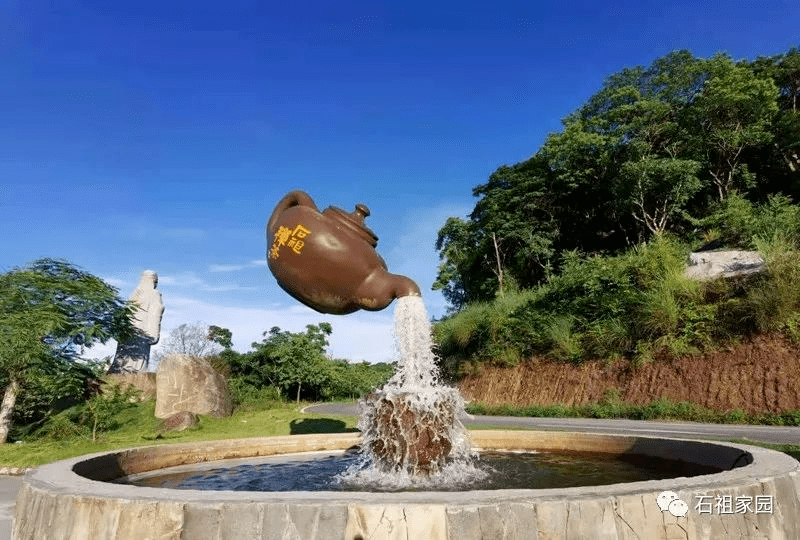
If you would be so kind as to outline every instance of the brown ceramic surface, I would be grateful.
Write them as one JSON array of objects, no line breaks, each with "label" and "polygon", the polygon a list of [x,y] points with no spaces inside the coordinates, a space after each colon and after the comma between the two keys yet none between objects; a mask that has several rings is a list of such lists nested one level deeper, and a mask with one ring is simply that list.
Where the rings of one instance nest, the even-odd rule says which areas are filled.
[{"label": "brown ceramic surface", "polygon": [[267,224],[268,265],[281,287],[298,301],[322,313],[345,314],[361,309],[378,310],[385,308],[397,297],[420,294],[418,286],[409,278],[389,273],[385,262],[375,250],[378,238],[364,223],[364,218],[370,214],[368,208],[360,203],[352,214],[331,206],[321,213],[309,195],[301,191],[293,191],[285,196],[277,205]]}]

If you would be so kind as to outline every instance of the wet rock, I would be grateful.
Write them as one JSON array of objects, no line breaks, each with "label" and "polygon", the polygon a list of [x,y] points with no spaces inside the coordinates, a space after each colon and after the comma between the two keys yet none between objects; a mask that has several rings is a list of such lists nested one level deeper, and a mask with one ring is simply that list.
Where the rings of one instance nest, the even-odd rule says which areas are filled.
[{"label": "wet rock", "polygon": [[376,436],[372,442],[372,451],[379,460],[383,468],[392,470],[403,469],[413,474],[432,474],[442,467],[453,446],[448,436],[449,428],[453,425],[455,413],[452,402],[443,400],[437,402],[431,410],[419,410],[409,394],[398,394],[394,395],[374,396]]}]

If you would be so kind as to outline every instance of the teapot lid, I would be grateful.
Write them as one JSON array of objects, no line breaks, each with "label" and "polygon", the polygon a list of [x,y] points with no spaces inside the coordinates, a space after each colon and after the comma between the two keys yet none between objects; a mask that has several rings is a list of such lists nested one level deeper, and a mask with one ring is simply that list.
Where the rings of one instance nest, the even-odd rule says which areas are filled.
[{"label": "teapot lid", "polygon": [[348,213],[340,208],[332,206],[329,207],[322,213],[332,218],[339,224],[343,225],[345,229],[353,233],[358,237],[370,244],[371,247],[376,247],[378,240],[377,235],[370,229],[366,225],[364,221],[365,217],[369,216],[370,212],[367,206],[359,202],[352,213]]}]

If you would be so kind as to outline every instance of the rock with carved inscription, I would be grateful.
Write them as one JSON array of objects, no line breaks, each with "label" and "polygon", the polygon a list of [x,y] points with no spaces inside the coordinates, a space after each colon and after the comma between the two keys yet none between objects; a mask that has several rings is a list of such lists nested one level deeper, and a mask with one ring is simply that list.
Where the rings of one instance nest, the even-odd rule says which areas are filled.
[{"label": "rock with carved inscription", "polygon": [[227,382],[222,374],[215,370],[206,359],[190,355],[173,353],[165,355],[160,361],[156,377],[156,401],[155,416],[163,419],[180,412],[188,412],[200,415],[209,415],[219,417],[229,416],[232,412],[232,401]]}]

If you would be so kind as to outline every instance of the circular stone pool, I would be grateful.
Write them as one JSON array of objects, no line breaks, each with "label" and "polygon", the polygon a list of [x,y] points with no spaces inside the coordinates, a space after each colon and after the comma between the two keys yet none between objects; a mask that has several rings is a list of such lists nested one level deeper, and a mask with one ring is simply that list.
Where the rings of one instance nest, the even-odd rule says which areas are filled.
[{"label": "circular stone pool", "polygon": [[[181,540],[244,540],[257,539],[308,540],[449,539],[470,540],[644,538],[649,539],[800,538],[800,463],[782,453],[746,445],[700,441],[574,433],[522,431],[472,431],[473,446],[484,450],[589,451],[636,457],[679,460],[724,471],[698,476],[560,489],[512,489],[441,492],[291,491],[281,492],[180,490],[113,484],[113,479],[169,467],[220,460],[347,449],[359,443],[358,434],[301,435],[154,446],[80,457],[39,467],[26,475],[17,500],[12,537],[17,540]],[[656,499],[663,491],[671,491],[689,507],[684,517],[661,509]]]},{"label": "circular stone pool", "polygon": [[311,452],[254,458],[232,459],[173,467],[129,475],[114,480],[115,483],[144,487],[214,491],[259,491],[273,492],[298,491],[369,491],[373,492],[541,489],[607,485],[618,483],[656,480],[721,472],[717,467],[702,467],[682,461],[601,452],[549,451],[504,451],[491,450],[480,452],[480,458],[459,477],[420,484],[394,483],[391,475],[374,474],[374,481],[365,483],[363,476],[351,478],[346,475],[349,469],[360,470],[365,466],[362,454],[355,452]]}]

